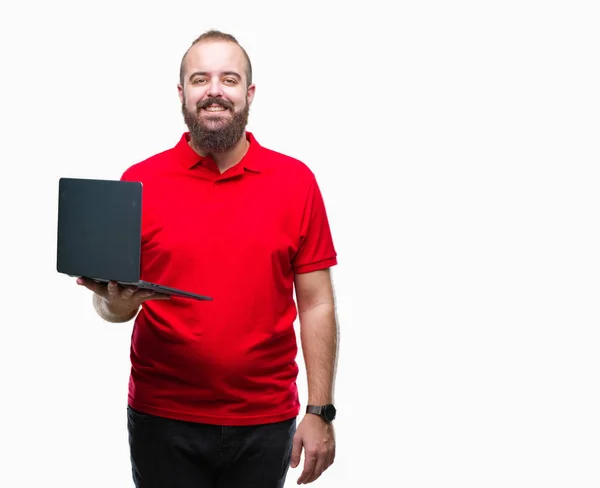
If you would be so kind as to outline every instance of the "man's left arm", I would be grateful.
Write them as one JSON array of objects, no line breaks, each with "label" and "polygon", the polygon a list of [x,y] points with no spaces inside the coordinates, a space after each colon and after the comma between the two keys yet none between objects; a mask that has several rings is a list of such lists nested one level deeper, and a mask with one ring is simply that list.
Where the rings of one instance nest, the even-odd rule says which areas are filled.
[{"label": "man's left arm", "polygon": [[[335,310],[335,300],[330,270],[325,269],[296,274],[295,284],[299,318],[301,342],[307,375],[308,391],[308,404],[319,406],[334,403],[334,387],[336,372],[338,349],[338,329]],[[299,424],[294,440],[291,465],[294,469],[299,464],[300,454],[303,448],[305,458],[303,471],[298,480],[299,484],[313,482],[333,463],[335,456],[335,437],[333,425],[316,415],[308,413]]]}]

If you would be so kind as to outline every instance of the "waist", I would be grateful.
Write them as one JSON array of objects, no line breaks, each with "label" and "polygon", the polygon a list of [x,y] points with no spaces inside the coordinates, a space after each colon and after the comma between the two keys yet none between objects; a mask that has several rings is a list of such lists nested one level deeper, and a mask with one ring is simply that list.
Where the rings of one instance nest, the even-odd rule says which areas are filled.
[{"label": "waist", "polygon": [[245,330],[240,329],[228,334],[218,328],[195,330],[179,330],[176,326],[164,324],[151,315],[140,313],[135,322],[131,348],[131,371],[129,400],[141,410],[153,409],[155,414],[168,413],[175,418],[208,421],[225,425],[229,422],[258,423],[269,419],[296,415],[299,407],[296,383],[298,368],[296,363],[297,347],[293,324],[270,324]]}]

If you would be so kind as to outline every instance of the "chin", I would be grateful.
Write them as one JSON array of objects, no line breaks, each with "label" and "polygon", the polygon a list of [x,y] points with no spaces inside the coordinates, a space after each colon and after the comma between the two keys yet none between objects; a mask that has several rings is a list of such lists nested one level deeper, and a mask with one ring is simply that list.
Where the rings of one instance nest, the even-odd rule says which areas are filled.
[{"label": "chin", "polygon": [[206,129],[211,130],[223,129],[222,128],[227,126],[231,122],[228,120],[216,120],[212,119],[212,120],[208,119],[210,120],[205,120],[201,121],[201,125]]},{"label": "chin", "polygon": [[215,115],[211,114],[206,114],[206,113],[201,115],[197,118],[201,121],[222,122],[227,122],[231,120],[232,118],[231,114],[219,114]]}]

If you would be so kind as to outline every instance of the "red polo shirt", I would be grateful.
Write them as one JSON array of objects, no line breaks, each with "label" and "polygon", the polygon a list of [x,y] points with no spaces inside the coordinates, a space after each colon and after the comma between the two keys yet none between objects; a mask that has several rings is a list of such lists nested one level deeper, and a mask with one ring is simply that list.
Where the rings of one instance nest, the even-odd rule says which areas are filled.
[{"label": "red polo shirt", "polygon": [[297,346],[293,324],[297,315],[293,294],[294,275],[330,267],[337,263],[324,203],[313,173],[300,161],[260,146],[251,133],[246,133],[251,147],[238,164],[221,174],[212,159],[199,157],[188,145],[189,134],[185,133],[175,147],[134,165],[125,171],[122,180],[143,182],[142,253],[142,279],[211,296],[213,301],[199,301],[183,298],[145,301],[135,321],[132,335],[129,404],[135,409],[151,414],[184,420],[227,425],[247,425],[280,421],[298,415],[300,406],[296,384],[298,369],[296,362]]}]

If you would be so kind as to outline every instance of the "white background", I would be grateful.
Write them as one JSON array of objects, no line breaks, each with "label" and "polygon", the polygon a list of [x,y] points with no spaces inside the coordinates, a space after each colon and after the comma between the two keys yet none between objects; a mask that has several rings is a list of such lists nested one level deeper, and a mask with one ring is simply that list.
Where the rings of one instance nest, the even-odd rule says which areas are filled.
[{"label": "white background", "polygon": [[[334,487],[363,486],[425,488],[600,487],[599,295],[600,291],[600,224],[598,16],[591,1],[407,2],[396,4],[373,0],[349,7],[348,2],[171,2],[21,2],[0,11],[2,168],[0,183],[2,262],[0,487],[131,487],[125,418],[131,324],[106,324],[94,315],[89,292],[55,271],[57,187],[59,176],[118,178],[127,166],[174,145],[184,129],[176,88],[180,58],[191,41],[206,29],[217,28],[234,34],[250,53],[258,86],[249,126],[262,144],[304,160],[316,173],[326,201],[340,262],[334,273],[341,333],[341,352],[336,393],[338,460],[313,486]],[[305,405],[306,384],[303,368],[298,381]],[[290,471],[287,486],[294,486],[300,469]]]}]

